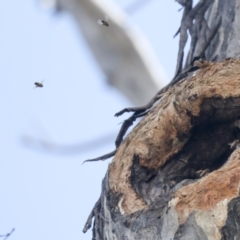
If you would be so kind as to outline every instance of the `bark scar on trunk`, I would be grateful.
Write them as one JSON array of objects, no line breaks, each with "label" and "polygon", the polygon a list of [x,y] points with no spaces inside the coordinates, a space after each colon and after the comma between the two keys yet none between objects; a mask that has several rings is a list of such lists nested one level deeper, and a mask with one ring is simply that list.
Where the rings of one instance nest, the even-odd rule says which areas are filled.
[{"label": "bark scar on trunk", "polygon": [[[225,224],[228,214],[228,203],[234,198],[238,197],[240,184],[240,148],[237,148],[232,154],[226,164],[221,168],[209,174],[196,182],[183,187],[175,193],[174,198],[169,203],[169,207],[176,209],[180,224],[184,224],[190,215],[190,214],[194,212],[196,221],[208,237],[212,236],[212,239],[220,239],[221,235],[220,230]],[[207,222],[207,225],[204,223]]]},{"label": "bark scar on trunk", "polygon": [[[158,170],[181,151],[191,137],[194,127],[211,121],[215,122],[230,121],[236,119],[240,112],[240,102],[238,99],[240,96],[240,60],[232,60],[216,63],[210,63],[206,64],[192,76],[188,79],[178,83],[168,90],[162,97],[162,99],[134,129],[120,146],[109,168],[109,189],[114,193],[121,196],[118,206],[122,214],[131,214],[137,211],[147,209],[148,205],[144,199],[136,193],[131,184],[131,171],[134,159],[134,156],[138,156],[140,165],[150,170]],[[228,101],[235,103],[229,105]]]}]

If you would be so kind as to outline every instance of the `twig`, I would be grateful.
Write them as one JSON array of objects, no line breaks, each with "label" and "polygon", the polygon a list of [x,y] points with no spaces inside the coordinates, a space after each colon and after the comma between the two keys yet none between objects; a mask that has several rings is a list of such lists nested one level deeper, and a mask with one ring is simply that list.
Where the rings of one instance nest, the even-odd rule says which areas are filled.
[{"label": "twig", "polygon": [[157,93],[150,101],[149,103],[143,106],[139,107],[129,108],[125,108],[122,110],[116,113],[115,116],[117,117],[125,113],[126,112],[133,112],[137,114],[140,114],[150,109],[156,102],[162,98],[162,95],[174,85],[181,80],[186,77],[188,72],[191,72],[196,70],[197,68],[193,66],[190,66],[190,67],[180,74],[172,79],[170,83],[168,84],[163,88],[159,91]]},{"label": "twig", "polygon": [[72,144],[59,144],[52,141],[38,139],[34,137],[28,136],[23,136],[21,139],[22,143],[28,147],[35,148],[33,149],[38,149],[47,151],[51,153],[62,154],[69,154],[67,155],[73,154],[77,154],[81,153],[85,151],[88,151],[94,148],[96,149],[109,142],[111,142],[115,139],[116,133],[109,133],[105,135],[100,137],[97,137],[94,139],[80,143]]},{"label": "twig", "polygon": [[114,156],[116,154],[117,150],[116,148],[115,150],[109,153],[99,157],[92,159],[85,160],[82,164],[82,165],[86,162],[101,161],[99,160],[103,161],[109,158]]},{"label": "twig", "polygon": [[136,114],[138,113],[136,111],[132,116],[125,120],[122,125],[118,135],[115,142],[116,148],[118,148],[121,143],[122,143],[123,139],[124,136],[131,125],[133,125],[133,123],[136,119],[146,115],[149,112],[144,112],[140,114]]},{"label": "twig", "polygon": [[175,38],[180,32],[181,27],[179,27],[179,28],[175,34],[174,34],[173,38]]},{"label": "twig", "polygon": [[145,113],[139,114],[134,113],[131,117],[124,121],[117,137],[116,142],[115,140],[116,147],[117,148],[113,151],[109,153],[99,157],[92,159],[85,160],[82,164],[86,163],[84,162],[102,161],[103,161],[109,158],[114,156],[116,154],[118,146],[120,145],[123,140],[123,138],[128,129],[133,123],[136,119],[143,116],[147,114],[147,112],[143,112]]},{"label": "twig", "polygon": [[99,213],[100,202],[101,200],[101,195],[100,197],[96,203],[95,204],[85,224],[83,229],[83,233],[86,233],[87,232],[90,227],[91,229],[92,223],[92,218],[94,217],[96,218],[98,213]]},{"label": "twig", "polygon": [[6,240],[15,230],[15,228],[14,228],[11,230],[12,231],[4,235],[0,235],[0,237],[1,237],[5,238],[2,240]]},{"label": "twig", "polygon": [[[159,95],[159,91],[150,101],[150,102],[143,106],[139,107],[129,108],[125,108],[122,110],[116,113],[114,116],[117,117],[125,113],[126,112],[136,112],[134,113],[139,114],[147,110],[148,109],[150,109],[156,101],[160,98],[162,97],[160,96]],[[162,91],[162,90],[163,89],[159,90]]]}]

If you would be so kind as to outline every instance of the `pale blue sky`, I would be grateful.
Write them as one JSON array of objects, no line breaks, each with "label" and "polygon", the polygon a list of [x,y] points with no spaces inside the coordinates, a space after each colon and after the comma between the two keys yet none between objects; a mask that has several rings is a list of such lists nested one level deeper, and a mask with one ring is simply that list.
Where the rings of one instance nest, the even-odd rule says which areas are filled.
[{"label": "pale blue sky", "polygon": [[[109,161],[81,165],[83,160],[99,156],[114,149],[114,140],[101,147],[94,146],[77,154],[55,154],[28,147],[21,140],[23,136],[29,136],[54,142],[60,144],[69,144],[83,143],[118,131],[120,122],[127,117],[114,118],[114,113],[131,104],[116,91],[105,83],[105,78],[96,64],[92,55],[72,18],[66,14],[55,15],[40,8],[35,0],[15,1],[9,0],[0,2],[0,68],[0,104],[1,114],[0,137],[0,190],[1,194],[0,207],[0,234],[8,233],[14,226],[16,230],[9,240],[40,240],[91,239],[91,230],[86,234],[82,233],[83,226],[92,208],[99,196],[101,188],[101,181],[104,176]],[[153,0],[130,16],[131,21],[141,29],[152,45],[162,65],[171,79],[174,73],[179,38],[173,39],[173,36],[178,29],[182,12],[176,12],[181,7],[174,1],[161,1]],[[44,80],[44,89],[33,89],[35,82]],[[117,0],[122,7],[126,7],[131,2]]]}]

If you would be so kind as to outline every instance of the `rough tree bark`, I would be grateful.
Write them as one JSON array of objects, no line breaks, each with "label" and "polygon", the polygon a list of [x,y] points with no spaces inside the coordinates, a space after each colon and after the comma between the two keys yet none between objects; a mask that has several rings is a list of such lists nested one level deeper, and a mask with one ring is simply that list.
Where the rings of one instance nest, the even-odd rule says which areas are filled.
[{"label": "rough tree bark", "polygon": [[[240,53],[240,0],[227,0],[200,0],[194,8],[191,0],[177,0],[184,8],[181,26],[178,32],[180,36],[176,75],[172,82],[155,97],[153,102],[147,106],[151,108],[126,109],[121,112],[132,111],[136,114],[145,113],[146,115],[121,144],[118,142],[114,157],[103,180],[101,196],[94,207],[84,228],[84,232],[90,228],[92,219],[94,216],[93,239],[104,240],[122,239],[131,240],[180,239],[184,240],[189,239],[240,239],[239,221],[240,217],[240,198],[239,194],[240,180],[240,150],[239,146],[240,130],[240,62],[238,58]],[[192,39],[186,62],[183,67],[183,55],[187,37],[188,30]],[[207,60],[198,60],[203,57]]]}]

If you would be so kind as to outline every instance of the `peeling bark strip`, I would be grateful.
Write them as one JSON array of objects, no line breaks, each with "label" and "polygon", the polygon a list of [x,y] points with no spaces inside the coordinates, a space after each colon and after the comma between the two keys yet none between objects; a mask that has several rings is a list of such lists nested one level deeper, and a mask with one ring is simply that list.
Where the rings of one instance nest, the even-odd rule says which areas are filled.
[{"label": "peeling bark strip", "polygon": [[182,72],[183,64],[184,49],[188,38],[187,31],[188,31],[191,38],[191,42],[190,47],[185,65],[185,70],[192,63],[195,58],[204,57],[209,60],[221,61],[229,57],[233,57],[235,58],[240,56],[240,44],[238,40],[239,39],[240,3],[239,1],[231,0],[226,1],[222,0],[200,0],[193,8],[192,4],[193,0],[187,0],[183,1],[176,1],[184,7],[180,30],[176,34],[180,34],[178,55],[175,76]]},{"label": "peeling bark strip", "polygon": [[240,60],[229,59],[219,63],[212,63],[208,62],[196,63],[201,68],[189,78],[176,84],[163,95],[161,100],[133,130],[119,147],[103,182],[101,197],[91,214],[85,227],[85,232],[90,226],[91,217],[95,211],[95,221],[93,231],[94,239],[104,239],[108,240],[117,239],[161,239],[165,240],[176,239],[222,239],[231,239],[238,234],[237,226],[233,227],[230,223],[234,217],[228,213],[228,205],[235,207],[233,200],[239,196],[240,178],[240,149],[238,144],[231,144],[240,140],[240,83]]},{"label": "peeling bark strip", "polygon": [[185,69],[190,66],[195,58],[202,58],[206,49],[209,45],[212,39],[215,35],[219,27],[220,18],[216,20],[216,24],[211,30],[208,26],[205,18],[204,17],[205,13],[210,6],[214,2],[211,0],[201,0],[197,3],[195,7],[191,7],[193,6],[192,0],[188,0],[184,1],[178,1],[184,8],[180,30],[176,33],[180,32],[179,48],[176,67],[175,76],[179,75],[182,71],[183,60],[184,54],[184,49],[187,42],[188,36],[188,30],[192,38],[191,39],[190,50],[189,50],[187,59]]}]

